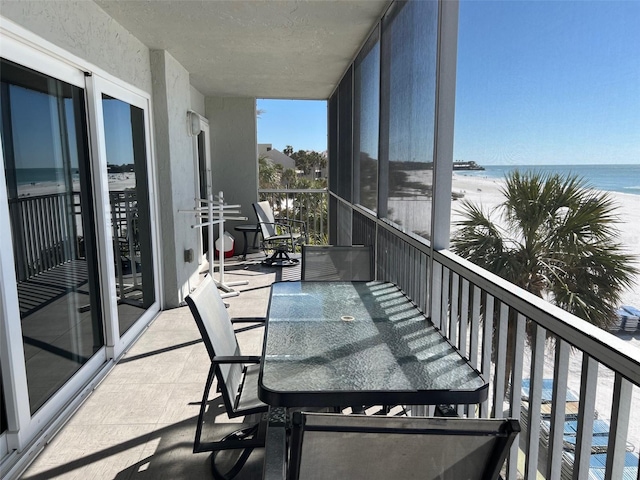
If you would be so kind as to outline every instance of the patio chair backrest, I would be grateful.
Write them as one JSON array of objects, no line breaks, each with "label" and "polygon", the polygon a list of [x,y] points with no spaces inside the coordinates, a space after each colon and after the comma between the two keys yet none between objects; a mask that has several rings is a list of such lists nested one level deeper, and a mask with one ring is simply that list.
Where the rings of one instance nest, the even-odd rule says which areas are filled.
[{"label": "patio chair backrest", "polygon": [[[211,276],[207,275],[196,289],[185,299],[193,315],[211,360],[215,356],[240,356],[240,351],[232,324],[222,298]],[[243,364],[220,364],[217,371],[218,383],[222,391],[227,408],[234,405],[236,395],[243,378]]]},{"label": "patio chair backrest", "polygon": [[494,480],[498,477],[510,447],[520,428],[517,420],[428,417],[404,417],[313,413],[295,412],[293,417],[292,442],[288,479],[331,480],[343,478],[377,480],[397,479],[450,480]]},{"label": "patio chair backrest", "polygon": [[272,207],[268,201],[260,201],[262,202],[252,203],[257,217],[263,239],[267,239],[276,235],[277,235],[275,227],[275,218]]},{"label": "patio chair backrest", "polygon": [[373,281],[372,254],[372,248],[368,246],[361,246],[302,245],[302,257],[301,280],[306,281],[312,280],[319,281]]}]

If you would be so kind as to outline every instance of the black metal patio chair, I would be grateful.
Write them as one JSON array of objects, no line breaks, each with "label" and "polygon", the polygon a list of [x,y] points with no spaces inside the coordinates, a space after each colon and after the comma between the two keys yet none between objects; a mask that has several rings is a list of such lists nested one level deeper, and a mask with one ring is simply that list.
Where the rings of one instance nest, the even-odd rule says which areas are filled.
[{"label": "black metal patio chair", "polygon": [[344,246],[320,245],[302,245],[302,254],[301,279],[305,281],[370,281],[374,279],[372,263],[372,247],[360,245]]},{"label": "black metal patio chair", "polygon": [[[235,334],[233,323],[242,322],[264,322],[264,318],[243,318],[231,319],[215,284],[210,276],[206,276],[197,289],[185,299],[193,315],[207,350],[211,363],[201,402],[193,449],[194,453],[213,451],[211,459],[213,475],[215,479],[231,479],[239,473],[254,448],[263,447],[265,442],[267,405],[260,401],[257,394],[257,384],[260,356],[242,356]],[[201,441],[205,413],[214,377],[221,394],[228,417],[232,418],[257,414],[259,418],[256,423],[246,428],[238,430],[218,441],[206,442]],[[221,472],[216,465],[217,452],[232,449],[243,449],[233,465],[225,472]]]},{"label": "black metal patio chair", "polygon": [[521,428],[517,420],[426,417],[395,417],[294,412],[292,419],[291,450],[287,479],[292,480],[304,479],[309,480],[361,479],[373,480],[404,479],[440,480],[494,480],[498,478],[510,447]]},{"label": "black metal patio chair", "polygon": [[291,266],[299,263],[298,259],[289,257],[289,252],[293,253],[297,245],[301,245],[307,242],[307,238],[306,223],[299,220],[284,218],[280,218],[276,219],[272,207],[268,201],[262,201],[253,204],[262,236],[262,247],[266,254],[267,250],[273,250],[273,254],[262,262],[267,265],[284,266]]}]

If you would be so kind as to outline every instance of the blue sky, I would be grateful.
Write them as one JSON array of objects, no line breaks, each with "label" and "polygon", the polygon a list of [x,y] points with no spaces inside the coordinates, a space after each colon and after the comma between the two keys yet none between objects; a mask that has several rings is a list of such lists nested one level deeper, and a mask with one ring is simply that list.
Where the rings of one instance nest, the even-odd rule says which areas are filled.
[{"label": "blue sky", "polygon": [[322,152],[327,149],[327,103],[323,101],[274,100],[258,99],[257,104],[258,111],[262,111],[258,119],[258,143],[271,143],[275,149],[282,151],[287,145],[291,145],[295,151],[302,150],[311,150]]},{"label": "blue sky", "polygon": [[[462,0],[460,4],[454,159],[475,161],[481,164],[616,164],[627,163],[640,164],[640,0],[506,1]],[[296,149],[326,150],[326,102],[258,100],[258,108],[264,110],[258,122],[258,142],[269,143],[281,151],[288,143]]]}]

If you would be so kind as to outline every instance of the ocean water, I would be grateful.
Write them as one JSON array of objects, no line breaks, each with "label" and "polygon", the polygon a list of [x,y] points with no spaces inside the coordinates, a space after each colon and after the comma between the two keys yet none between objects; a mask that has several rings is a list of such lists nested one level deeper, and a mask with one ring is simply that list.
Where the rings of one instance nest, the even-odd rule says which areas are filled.
[{"label": "ocean water", "polygon": [[548,173],[573,174],[582,177],[588,186],[601,190],[640,195],[640,165],[627,164],[629,165],[506,165],[484,165],[485,171],[456,171],[456,174],[494,178],[504,178],[505,174],[515,170]]},{"label": "ocean water", "polygon": [[[65,169],[61,168],[15,168],[16,181],[18,185],[25,185],[46,182],[64,183],[65,179]],[[72,169],[72,178],[78,178],[78,170],[75,168]]]},{"label": "ocean water", "polygon": [[[573,174],[582,177],[589,186],[601,190],[640,195],[640,165],[627,164],[627,165],[486,165],[484,171],[456,171],[456,174],[494,178],[504,178],[505,174],[515,170],[548,173]],[[37,168],[21,169],[16,169],[17,185],[45,182],[64,182],[64,170],[56,168]],[[76,180],[78,174],[77,169],[73,169],[72,176]]]}]

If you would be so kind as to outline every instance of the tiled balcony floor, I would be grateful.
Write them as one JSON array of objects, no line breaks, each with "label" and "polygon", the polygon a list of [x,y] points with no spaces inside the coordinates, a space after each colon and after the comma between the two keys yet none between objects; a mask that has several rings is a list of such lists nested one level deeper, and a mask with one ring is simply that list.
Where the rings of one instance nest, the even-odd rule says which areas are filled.
[{"label": "tiled balcony floor", "polygon": [[[192,447],[200,401],[209,366],[209,358],[187,306],[161,312],[148,329],[126,354],[65,426],[54,438],[21,477],[26,480],[61,478],[66,479],[200,479],[211,479],[210,453],[192,454]],[[231,316],[265,316],[271,283],[278,280],[298,280],[300,267],[266,268],[258,263],[264,256],[257,254],[244,264],[229,262],[224,281],[248,280],[250,285],[233,287],[242,292],[239,296],[226,298]],[[238,338],[244,354],[260,354],[263,328],[248,328],[241,323]],[[261,479],[262,450],[256,450],[239,476],[238,480]],[[216,423],[228,423],[229,419],[223,414],[216,416]]]}]

